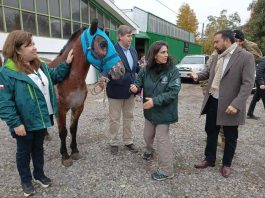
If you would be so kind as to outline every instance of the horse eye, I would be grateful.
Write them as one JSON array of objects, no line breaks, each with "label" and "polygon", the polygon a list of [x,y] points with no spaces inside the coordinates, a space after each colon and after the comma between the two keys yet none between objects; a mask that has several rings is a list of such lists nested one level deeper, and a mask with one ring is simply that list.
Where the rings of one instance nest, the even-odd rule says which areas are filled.
[{"label": "horse eye", "polygon": [[101,43],[100,44],[101,49],[102,48],[106,48],[107,46],[107,42],[103,42]]}]

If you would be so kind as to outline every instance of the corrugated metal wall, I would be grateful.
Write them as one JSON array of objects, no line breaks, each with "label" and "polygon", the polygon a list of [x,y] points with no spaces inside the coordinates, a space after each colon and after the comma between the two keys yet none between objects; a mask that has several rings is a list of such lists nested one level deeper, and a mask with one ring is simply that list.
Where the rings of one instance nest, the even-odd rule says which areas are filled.
[{"label": "corrugated metal wall", "polygon": [[168,43],[169,48],[169,52],[170,56],[175,57],[173,58],[177,61],[180,61],[185,55],[190,54],[201,54],[201,46],[193,43],[187,43],[188,45],[188,51],[186,52],[184,52],[185,42],[181,40],[171,37],[148,32],[149,33],[147,33],[150,38],[148,41],[148,49],[152,44],[154,42],[160,40],[162,40]]}]

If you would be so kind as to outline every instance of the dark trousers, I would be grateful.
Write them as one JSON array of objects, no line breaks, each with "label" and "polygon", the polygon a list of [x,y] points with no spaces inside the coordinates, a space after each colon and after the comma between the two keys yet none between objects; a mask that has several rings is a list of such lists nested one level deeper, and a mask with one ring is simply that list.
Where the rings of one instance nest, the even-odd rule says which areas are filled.
[{"label": "dark trousers", "polygon": [[17,136],[16,134],[12,134],[15,139],[16,139],[17,145],[16,159],[17,167],[21,180],[22,183],[30,182],[32,179],[32,175],[30,169],[30,159],[32,159],[33,167],[34,168],[33,173],[34,178],[38,179],[43,176],[44,176],[44,151],[43,146],[45,133],[47,132],[47,128],[42,130],[35,131],[29,132],[27,132],[26,136]]},{"label": "dark trousers", "polygon": [[[211,95],[207,103],[207,108],[206,121],[205,130],[207,134],[207,141],[205,151],[205,159],[208,161],[215,161],[216,159],[217,144],[220,127],[219,125],[216,125],[217,115],[218,99],[214,99]],[[222,163],[226,166],[231,166],[232,161],[236,148],[237,144],[238,132],[238,126],[223,126],[224,133],[225,139],[225,145],[223,159]]]},{"label": "dark trousers", "polygon": [[265,108],[265,90],[260,89],[258,85],[257,84],[257,88],[254,94],[249,107],[247,115],[252,116],[254,114],[254,110],[257,102],[258,102],[261,98],[264,106],[264,110]]}]

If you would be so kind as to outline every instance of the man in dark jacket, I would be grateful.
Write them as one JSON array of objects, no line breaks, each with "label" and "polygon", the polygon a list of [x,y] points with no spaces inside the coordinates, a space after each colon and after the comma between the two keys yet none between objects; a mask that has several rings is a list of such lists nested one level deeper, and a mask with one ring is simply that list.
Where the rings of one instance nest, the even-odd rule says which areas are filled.
[{"label": "man in dark jacket", "polygon": [[[246,39],[245,38],[244,33],[240,30],[233,30],[236,41],[238,45],[247,51],[253,54],[254,55],[256,64],[258,64],[262,58],[263,56],[263,55],[257,44]],[[249,119],[258,119],[260,118],[256,116],[252,113],[254,113],[254,109],[256,105],[260,98],[260,90],[258,86],[253,97],[250,105],[248,111],[247,115]]]},{"label": "man in dark jacket", "polygon": [[259,101],[261,98],[265,109],[265,57],[262,58],[260,62],[256,68],[256,84],[257,88],[250,105],[249,107],[248,114],[248,118],[257,119],[259,118],[255,116],[254,115],[254,111],[257,101]]},{"label": "man in dark jacket", "polygon": [[138,152],[133,142],[132,124],[133,118],[133,113],[135,101],[135,97],[129,92],[130,85],[134,82],[136,74],[139,70],[138,61],[138,57],[137,53],[135,49],[131,47],[132,33],[131,28],[125,25],[121,25],[118,29],[118,42],[115,46],[116,50],[120,57],[124,65],[125,69],[125,75],[121,79],[117,80],[110,79],[109,83],[107,85],[107,93],[109,104],[109,125],[110,139],[111,153],[115,156],[118,152],[118,134],[120,126],[120,121],[121,113],[123,116],[123,142],[127,149],[132,152]]}]

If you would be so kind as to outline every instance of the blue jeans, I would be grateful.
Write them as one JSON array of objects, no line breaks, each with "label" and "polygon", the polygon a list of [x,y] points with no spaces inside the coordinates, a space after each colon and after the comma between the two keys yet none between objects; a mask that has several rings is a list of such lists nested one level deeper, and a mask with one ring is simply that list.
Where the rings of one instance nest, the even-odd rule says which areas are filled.
[{"label": "blue jeans", "polygon": [[30,160],[32,157],[33,169],[34,167],[33,174],[34,178],[39,179],[39,178],[44,176],[44,169],[43,171],[44,163],[44,151],[43,146],[45,134],[47,131],[47,129],[41,129],[43,130],[33,131],[27,131],[27,132],[26,136],[19,136],[12,132],[12,136],[16,139],[17,145],[16,159],[17,167],[21,180],[22,183],[26,183],[31,181],[32,179],[32,175],[30,169]]}]

